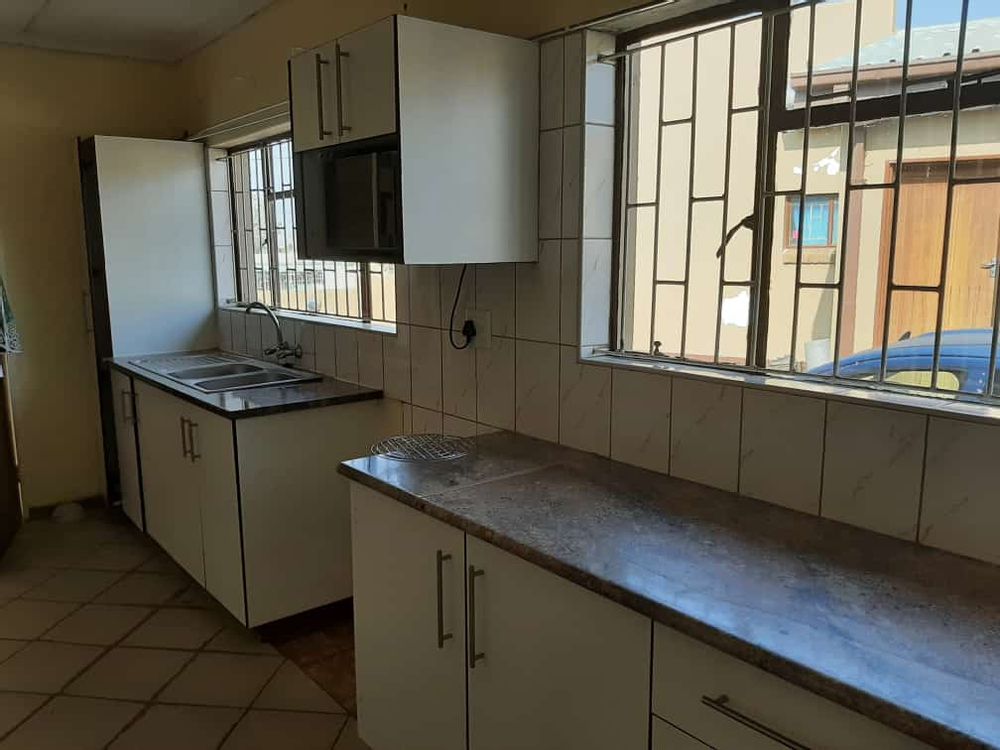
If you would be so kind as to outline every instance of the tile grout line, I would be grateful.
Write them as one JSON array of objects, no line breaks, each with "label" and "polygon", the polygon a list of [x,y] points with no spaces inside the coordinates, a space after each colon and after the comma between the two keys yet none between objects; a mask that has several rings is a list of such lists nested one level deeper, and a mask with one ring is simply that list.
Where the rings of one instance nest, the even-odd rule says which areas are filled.
[{"label": "tile grout line", "polygon": [[[94,658],[90,660],[69,678],[56,693],[50,694],[48,698],[38,705],[35,710],[30,712],[6,732],[0,735],[0,740],[4,740],[12,735],[58,697],[67,695],[64,692],[65,688],[77,679],[86,671],[106,655],[116,644],[112,644]],[[38,637],[29,640],[29,643],[42,642],[41,636],[46,634],[73,614],[81,610],[85,604],[91,602],[85,602],[77,606],[66,615],[41,633]],[[151,552],[149,556],[145,558],[134,566],[123,571],[122,579],[129,574],[137,570],[155,555]],[[132,628],[127,631],[116,643],[125,638],[152,616],[152,611]]]}]

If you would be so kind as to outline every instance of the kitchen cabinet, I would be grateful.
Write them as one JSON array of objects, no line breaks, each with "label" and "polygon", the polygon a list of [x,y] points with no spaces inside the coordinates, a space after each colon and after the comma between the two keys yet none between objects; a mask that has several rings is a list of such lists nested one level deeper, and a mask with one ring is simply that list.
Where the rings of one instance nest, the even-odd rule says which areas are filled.
[{"label": "kitchen cabinet", "polygon": [[394,133],[396,129],[396,64],[395,17],[389,17],[377,23],[346,35],[334,41],[296,56],[289,61],[289,85],[294,94],[292,101],[293,151],[298,152]]},{"label": "kitchen cabinet", "polygon": [[396,14],[289,60],[297,222],[300,254],[312,259],[420,264],[526,262],[537,261],[538,119],[538,44],[524,40]]},{"label": "kitchen cabinet", "polygon": [[[930,750],[927,745],[800,688],[663,625],[654,625],[652,710],[655,715],[717,750],[778,750],[789,747],[810,747],[828,750],[853,750],[857,748],[877,748],[881,750]],[[662,740],[653,750],[669,750],[674,746]]]},{"label": "kitchen cabinet", "polygon": [[479,539],[467,537],[469,671],[468,684],[470,749],[475,750],[548,750],[552,748],[642,750],[647,747],[649,714],[650,620]]},{"label": "kitchen cabinet", "polygon": [[389,17],[377,23],[344,36],[336,44],[340,75],[340,83],[332,99],[339,101],[340,111],[336,125],[342,143],[394,133],[396,129],[396,72],[395,17]]},{"label": "kitchen cabinet", "polygon": [[199,483],[200,467],[192,461],[189,448],[188,419],[192,408],[185,402],[144,383],[136,383],[135,390],[142,469],[147,531],[179,565],[197,581],[204,583],[201,501]]},{"label": "kitchen cabinet", "polygon": [[[361,737],[377,750],[458,750],[465,747],[464,727],[467,720],[469,750],[548,750],[552,748],[644,750],[647,746],[649,718],[650,620],[474,537],[465,537],[464,563],[461,532],[355,483],[352,494],[359,722]],[[466,579],[464,602],[458,576],[460,568]],[[438,563],[438,551],[451,557]],[[440,633],[452,636],[442,643]]]},{"label": "kitchen cabinet", "polygon": [[136,411],[132,380],[128,375],[117,371],[112,371],[110,380],[112,389],[115,433],[119,470],[119,478],[122,509],[126,515],[140,530],[144,529],[136,431]]},{"label": "kitchen cabinet", "polygon": [[336,59],[337,47],[335,41],[294,57],[289,62],[289,87],[298,93],[291,103],[293,151],[303,151],[333,145],[339,142],[339,135],[334,127],[338,104],[339,91],[336,84],[334,67]]},{"label": "kitchen cabinet", "polygon": [[239,621],[253,627],[352,596],[349,487],[335,471],[339,460],[365,453],[375,441],[400,430],[401,416],[398,402],[371,400],[237,419],[221,416],[155,386],[136,380],[135,393],[147,533]]},{"label": "kitchen cabinet", "polygon": [[360,485],[352,486],[351,525],[353,539],[355,646],[359,722],[363,737],[371,748],[391,750],[466,750],[464,533]]}]

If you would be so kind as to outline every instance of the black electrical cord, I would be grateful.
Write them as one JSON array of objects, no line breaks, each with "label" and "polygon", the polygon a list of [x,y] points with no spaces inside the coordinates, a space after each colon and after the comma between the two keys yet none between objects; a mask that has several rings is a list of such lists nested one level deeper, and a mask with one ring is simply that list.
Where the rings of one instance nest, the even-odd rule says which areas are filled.
[{"label": "black electrical cord", "polygon": [[449,320],[449,341],[452,347],[457,350],[462,350],[468,348],[471,344],[476,334],[474,322],[470,320],[466,320],[462,328],[461,332],[465,339],[464,344],[459,345],[455,342],[454,333],[454,319],[464,280],[468,265],[466,264],[462,268]]}]

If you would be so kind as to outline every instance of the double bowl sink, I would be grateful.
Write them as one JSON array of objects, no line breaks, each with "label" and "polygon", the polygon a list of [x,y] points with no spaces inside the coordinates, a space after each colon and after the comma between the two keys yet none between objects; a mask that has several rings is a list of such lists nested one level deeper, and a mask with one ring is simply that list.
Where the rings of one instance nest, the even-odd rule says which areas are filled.
[{"label": "double bowl sink", "polygon": [[276,364],[257,361],[225,354],[200,354],[146,358],[133,360],[133,364],[205,393],[216,393],[263,387],[319,381],[323,377],[318,374],[294,369]]}]

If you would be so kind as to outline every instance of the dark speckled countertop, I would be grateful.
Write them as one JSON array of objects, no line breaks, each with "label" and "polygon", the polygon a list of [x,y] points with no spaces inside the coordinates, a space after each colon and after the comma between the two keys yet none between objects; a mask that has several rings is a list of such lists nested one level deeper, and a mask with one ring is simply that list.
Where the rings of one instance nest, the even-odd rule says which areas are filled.
[{"label": "dark speckled countertop", "polygon": [[1000,748],[1000,568],[629,466],[510,433],[478,437],[474,453],[459,460],[433,463],[408,463],[376,456],[341,463],[343,474],[665,624],[885,724],[940,748]]},{"label": "dark speckled countertop", "polygon": [[238,419],[382,398],[384,392],[326,377],[319,381],[263,387],[216,393],[205,393],[132,363],[132,357],[109,360],[109,365],[133,377],[161,388],[185,400],[229,419]]}]

